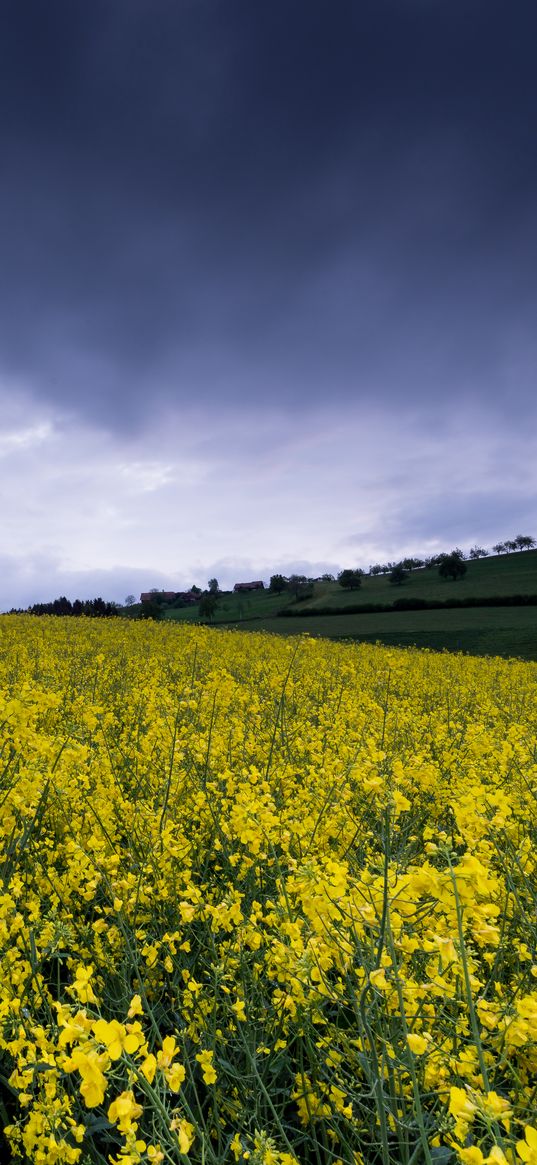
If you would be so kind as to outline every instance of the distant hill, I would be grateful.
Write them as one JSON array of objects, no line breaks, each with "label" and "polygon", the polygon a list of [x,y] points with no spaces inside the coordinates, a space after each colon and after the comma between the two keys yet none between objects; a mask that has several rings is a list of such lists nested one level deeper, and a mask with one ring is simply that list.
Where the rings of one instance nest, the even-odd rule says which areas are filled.
[{"label": "distant hill", "polygon": [[[537,596],[537,549],[467,562],[467,574],[459,582],[440,578],[437,568],[424,568],[411,572],[409,579],[401,586],[392,586],[386,576],[365,576],[360,590],[346,591],[336,582],[315,582],[311,596],[296,603],[289,594],[273,595],[268,591],[254,592],[246,596],[225,594],[221,598],[212,623],[247,630],[268,630],[281,634],[308,633],[337,639],[349,638],[403,645],[413,644],[437,649],[460,650],[474,653],[508,655],[537,660],[537,607],[486,606],[454,609],[398,611],[392,607],[395,601],[412,599],[446,603],[466,599],[490,604],[495,596],[504,602],[509,596],[524,595]],[[166,611],[166,618],[199,621],[198,607]],[[351,613],[348,609],[371,603],[388,605],[389,612]]]},{"label": "distant hill", "polygon": [[537,594],[537,549],[466,562],[467,571],[464,577],[457,581],[440,578],[437,568],[422,568],[412,571],[407,581],[400,586],[390,584],[388,576],[365,576],[359,591],[344,591],[338,583],[316,583],[314,597],[303,605],[312,610],[325,606],[343,607],[366,602],[393,603],[396,599],[406,597],[445,601],[454,598],[503,596],[515,594]]}]

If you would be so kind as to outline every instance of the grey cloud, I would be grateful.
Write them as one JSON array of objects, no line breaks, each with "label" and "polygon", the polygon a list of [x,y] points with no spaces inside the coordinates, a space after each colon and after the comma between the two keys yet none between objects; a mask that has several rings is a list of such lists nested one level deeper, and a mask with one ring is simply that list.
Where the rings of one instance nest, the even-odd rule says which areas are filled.
[{"label": "grey cloud", "polygon": [[4,516],[4,568],[0,575],[0,606],[21,606],[62,593],[88,598],[92,591],[120,601],[129,593],[156,587],[179,589],[215,576],[228,588],[245,576],[268,579],[274,571],[315,575],[353,565],[477,541],[487,544],[519,532],[533,534],[536,490],[534,439],[498,431],[482,412],[459,412],[437,429],[426,417],[350,408],[340,420],[329,406],[282,426],[280,413],[275,409],[267,435],[261,436],[256,411],[226,418],[226,425],[203,429],[191,414],[188,425],[153,426],[142,438],[128,442],[90,427],[11,406],[6,398],[5,414],[10,419],[0,432],[0,463]]},{"label": "grey cloud", "polygon": [[76,598],[85,599],[101,596],[107,600],[122,603],[127,595],[133,593],[137,599],[141,591],[156,587],[160,589],[178,589],[195,581],[178,582],[177,578],[157,570],[146,571],[138,568],[125,566],[104,570],[69,571],[62,566],[61,561],[54,555],[38,554],[24,558],[6,555],[0,556],[1,585],[0,596],[0,609],[5,611],[13,607],[24,610],[36,602],[49,602],[63,594],[72,600]]},{"label": "grey cloud", "polygon": [[387,499],[382,520],[376,529],[363,530],[352,534],[342,543],[340,554],[347,562],[356,557],[362,567],[373,561],[397,559],[405,555],[424,555],[452,549],[456,544],[466,550],[476,543],[490,550],[496,542],[515,537],[517,533],[528,533],[534,536],[537,529],[536,517],[535,492],[526,497],[522,494],[515,496],[499,487],[487,490],[469,489],[457,496],[446,483],[445,489],[431,489],[426,495],[403,501],[398,505]]},{"label": "grey cloud", "polygon": [[248,0],[104,0],[75,4],[68,0],[7,0],[0,15],[1,188],[0,345],[0,459],[7,597],[34,586],[40,598],[90,579],[111,598],[137,589],[128,564],[141,587],[187,585],[219,573],[232,586],[236,569],[267,578],[274,569],[320,574],[358,556],[362,563],[453,540],[490,541],[533,522],[535,429],[537,192],[535,40],[537,13],[533,0],[520,0],[506,22],[504,0],[354,0],[253,4]]},{"label": "grey cloud", "polygon": [[499,488],[488,493],[479,490],[469,491],[460,497],[453,497],[448,486],[445,492],[428,499],[423,504],[402,507],[395,519],[390,522],[386,534],[388,541],[399,541],[403,529],[406,544],[412,543],[418,552],[434,544],[440,549],[450,549],[453,544],[468,548],[477,542],[490,549],[495,542],[514,537],[518,532],[533,531],[535,524],[535,499],[517,499],[517,506],[513,508],[513,499]]},{"label": "grey cloud", "polygon": [[522,370],[515,387],[500,369],[515,325],[522,341],[531,335],[535,300],[534,278],[536,162],[527,138],[537,100],[531,45],[536,22],[533,5],[522,2],[506,31],[501,4],[437,3],[432,10],[386,0],[356,5],[297,4],[137,3],[74,5],[55,0],[46,6],[30,4],[34,20],[16,3],[6,5],[0,76],[3,89],[5,180],[0,200],[6,229],[1,286],[0,365],[33,381],[36,393],[119,431],[142,427],[152,409],[183,408],[194,397],[210,411],[254,399],[262,413],[268,401],[299,411],[328,395],[342,406],[374,393],[391,402],[470,394],[501,402],[508,391],[528,400],[531,372]]}]

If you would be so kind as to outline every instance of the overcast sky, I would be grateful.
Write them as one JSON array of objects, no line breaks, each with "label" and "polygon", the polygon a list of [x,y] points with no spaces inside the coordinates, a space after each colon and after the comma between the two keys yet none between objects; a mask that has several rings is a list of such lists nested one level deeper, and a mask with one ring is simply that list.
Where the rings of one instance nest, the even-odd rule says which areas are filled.
[{"label": "overcast sky", "polygon": [[537,366],[537,5],[532,0],[158,0],[3,0],[0,18],[0,490],[4,532],[0,550],[0,609],[66,594],[117,599],[157,585],[179,589],[217,575],[222,585],[299,569],[308,574],[499,539],[537,532],[536,370]]}]

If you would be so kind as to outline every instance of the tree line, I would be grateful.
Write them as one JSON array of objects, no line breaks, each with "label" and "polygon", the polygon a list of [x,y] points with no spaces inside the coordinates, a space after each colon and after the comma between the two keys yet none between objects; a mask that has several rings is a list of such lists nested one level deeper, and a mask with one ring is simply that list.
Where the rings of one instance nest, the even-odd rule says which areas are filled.
[{"label": "tree line", "polygon": [[[447,556],[445,552],[423,558],[411,557],[404,558],[397,563],[391,562],[383,564],[375,564],[369,568],[369,575],[389,574],[397,565],[408,571],[415,569],[438,567]],[[514,539],[509,539],[503,542],[496,543],[491,549],[497,555],[519,551],[529,550],[537,546],[537,540],[530,536],[517,535]],[[467,554],[458,548],[451,552],[456,554],[462,560],[477,560],[489,556],[489,550],[475,544]]]},{"label": "tree line", "polygon": [[[446,579],[456,580],[462,578],[467,570],[467,564],[462,551],[458,547],[450,553],[444,553],[434,556],[434,561],[428,562],[427,567],[437,566],[439,575]],[[423,568],[426,564],[414,559],[407,558],[398,563],[390,563],[386,565],[386,569],[376,570],[370,570],[370,575],[388,574],[390,584],[400,586],[409,578],[412,570]],[[365,572],[359,569],[344,569],[337,575],[337,581],[343,588],[353,590],[360,588]]]},{"label": "tree line", "polygon": [[106,601],[100,597],[84,600],[76,599],[72,601],[63,595],[53,601],[45,603],[35,603],[24,610],[20,608],[13,608],[7,613],[12,614],[20,614],[27,613],[37,615],[75,616],[104,617],[118,616],[121,608],[117,603]]},{"label": "tree line", "polygon": [[[314,581],[336,581],[345,589],[358,591],[367,572],[372,577],[388,575],[390,584],[400,587],[414,570],[437,568],[441,577],[454,580],[462,578],[467,571],[467,560],[473,561],[488,557],[490,551],[476,544],[466,553],[458,547],[449,552],[443,552],[423,558],[413,557],[406,557],[398,561],[371,565],[368,572],[360,568],[346,568],[339,572],[337,576],[328,573],[315,580],[302,575],[292,575],[288,577],[281,574],[275,574],[270,577],[269,590],[276,594],[290,593],[298,600],[309,597]],[[518,535],[514,538],[496,544],[492,549],[496,554],[527,550],[537,547],[537,540],[531,536]]]},{"label": "tree line", "polygon": [[[338,582],[343,589],[358,590],[366,573],[372,576],[388,575],[391,585],[401,586],[414,570],[437,568],[441,577],[456,580],[465,576],[468,561],[488,557],[490,551],[476,544],[466,553],[459,548],[423,558],[407,556],[399,561],[370,565],[368,573],[360,568],[345,568],[336,576],[328,572],[315,579],[296,573],[286,576],[277,572],[270,577],[269,590],[272,594],[288,593],[298,602],[312,596],[315,581]],[[76,599],[72,601],[63,595],[50,602],[34,604],[25,609],[12,607],[8,614],[27,613],[38,615],[112,617],[120,615],[122,605],[98,597],[84,600]],[[199,596],[199,614],[210,621],[214,616],[221,593],[217,578],[211,578],[205,591],[195,585],[190,588],[190,593]],[[496,543],[491,550],[498,555],[532,549],[537,546],[537,541],[533,536],[519,534],[515,538]],[[151,602],[143,603],[138,612],[138,618],[160,619],[169,604],[165,603],[164,594],[155,588],[151,593]],[[128,608],[135,604],[135,595],[127,595],[124,606]],[[179,606],[185,605],[180,596],[170,605]]]}]

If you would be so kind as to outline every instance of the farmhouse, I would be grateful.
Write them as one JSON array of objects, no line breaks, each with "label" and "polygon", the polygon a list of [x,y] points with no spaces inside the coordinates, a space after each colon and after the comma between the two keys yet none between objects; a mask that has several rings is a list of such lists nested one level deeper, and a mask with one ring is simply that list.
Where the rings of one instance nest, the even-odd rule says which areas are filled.
[{"label": "farmhouse", "polygon": [[255,590],[264,589],[264,582],[259,580],[255,581],[242,583],[236,583],[234,586],[234,592],[240,592],[251,591]]},{"label": "farmhouse", "polygon": [[143,592],[140,596],[140,600],[142,603],[146,603],[158,600],[169,602],[173,601],[177,596],[177,592],[159,591],[154,591],[150,592]]},{"label": "farmhouse", "polygon": [[145,592],[141,594],[140,599],[141,603],[149,603],[155,600],[168,603],[180,600],[186,604],[191,604],[196,603],[200,597],[191,591],[183,592],[160,591],[158,592],[153,591],[151,592]]}]

